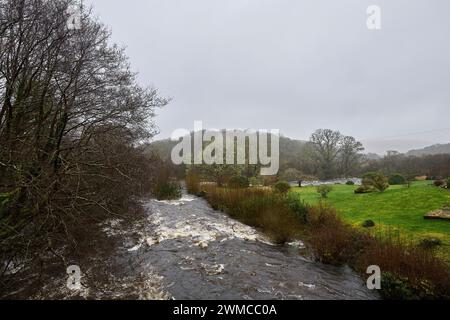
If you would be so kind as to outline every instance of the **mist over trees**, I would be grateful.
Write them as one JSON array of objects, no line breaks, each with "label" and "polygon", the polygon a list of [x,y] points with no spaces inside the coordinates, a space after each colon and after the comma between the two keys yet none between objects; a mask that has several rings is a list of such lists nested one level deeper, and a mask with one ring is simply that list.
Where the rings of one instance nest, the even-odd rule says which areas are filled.
[{"label": "mist over trees", "polygon": [[[290,139],[283,136],[279,136],[280,165],[279,178],[289,181],[320,178],[325,179],[340,177],[345,176],[349,177],[354,174],[357,174],[363,157],[361,153],[364,149],[361,143],[354,138],[349,136],[344,136],[339,131],[325,130],[317,130],[312,136],[310,142]],[[225,176],[240,175],[250,178],[258,176],[261,166],[257,165],[249,164],[247,151],[245,165],[205,165],[187,166],[195,169],[198,173],[211,178],[215,180]],[[157,141],[147,146],[147,152],[156,154],[167,163],[178,176],[182,179],[180,167],[186,169],[186,165],[178,166],[171,166],[170,153],[172,148],[178,143],[170,140]],[[203,147],[206,148],[209,143],[204,143]],[[248,152],[248,138],[246,148]],[[191,133],[191,139],[193,139],[193,133]]]},{"label": "mist over trees", "polygon": [[[421,156],[411,156],[394,151],[389,152],[383,157],[364,153],[364,146],[353,137],[344,135],[339,132],[328,129],[319,129],[312,134],[310,141],[295,140],[282,136],[280,138],[280,170],[276,178],[282,180],[291,181],[325,179],[360,177],[369,172],[381,172],[388,176],[399,173],[408,177],[424,176],[435,177],[446,177],[450,175],[450,154],[441,154]],[[171,167],[172,174],[180,179],[184,178],[187,168],[194,168],[197,173],[208,179],[221,183],[228,177],[235,175],[241,175],[251,178],[258,178],[259,165],[245,165],[239,166],[221,165],[175,166],[171,164],[170,155],[172,148],[178,143],[168,140],[160,140],[146,146],[146,152],[157,155],[164,161],[166,166]]]},{"label": "mist over trees", "polygon": [[[16,258],[39,248],[51,248],[60,239],[70,239],[70,227],[79,224],[87,217],[118,214],[124,211],[133,196],[147,191],[152,183],[152,165],[139,146],[140,142],[153,136],[157,131],[153,120],[155,109],[163,106],[168,102],[159,96],[156,90],[139,87],[122,49],[110,43],[110,33],[105,26],[92,17],[90,10],[79,6],[76,0],[0,0],[0,238],[0,260],[7,264],[0,269],[0,276]],[[79,8],[80,28],[69,28],[70,7]],[[57,232],[62,232],[64,237],[56,237]]]},{"label": "mist over trees", "polygon": [[441,154],[420,156],[410,156],[396,152],[389,152],[386,156],[378,160],[368,160],[363,163],[362,170],[369,171],[380,171],[388,175],[392,175],[398,173],[400,173],[410,179],[419,176],[426,176],[430,179],[444,178],[450,176],[450,154]]}]

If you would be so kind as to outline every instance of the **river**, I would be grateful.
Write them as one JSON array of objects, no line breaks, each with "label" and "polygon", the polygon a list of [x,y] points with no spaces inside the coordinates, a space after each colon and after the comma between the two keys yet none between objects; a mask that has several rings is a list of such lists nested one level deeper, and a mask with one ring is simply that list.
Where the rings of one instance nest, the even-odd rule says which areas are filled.
[{"label": "river", "polygon": [[348,267],[335,267],[312,261],[300,255],[299,250],[304,244],[298,242],[283,246],[275,246],[263,235],[254,229],[240,223],[213,209],[202,199],[185,194],[179,201],[165,201],[149,200],[142,203],[149,217],[141,240],[128,246],[127,251],[131,255],[135,270],[142,273],[151,267],[152,273],[158,277],[159,292],[165,293],[161,296],[177,299],[304,299],[308,300],[321,299],[378,299],[377,294],[367,289],[363,280]]}]

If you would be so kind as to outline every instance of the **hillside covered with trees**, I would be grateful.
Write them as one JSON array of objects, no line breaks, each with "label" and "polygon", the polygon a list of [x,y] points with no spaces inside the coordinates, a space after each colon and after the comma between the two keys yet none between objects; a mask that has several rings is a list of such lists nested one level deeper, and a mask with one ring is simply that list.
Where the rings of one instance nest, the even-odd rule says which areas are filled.
[{"label": "hillside covered with trees", "polygon": [[[318,130],[312,134],[309,141],[296,140],[281,136],[279,145],[280,151],[280,170],[277,178],[287,181],[344,178],[360,176],[367,172],[374,171],[380,171],[387,175],[399,173],[411,178],[416,176],[445,177],[450,175],[450,154],[444,152],[440,154],[420,155],[403,154],[393,151],[388,152],[384,157],[373,154],[364,154],[364,146],[353,137],[342,135],[339,131],[327,130]],[[167,139],[153,142],[145,147],[146,153],[160,158],[172,171],[179,178],[183,178],[188,165],[177,166],[171,165],[171,152],[178,142]],[[249,178],[258,176],[258,167],[246,165],[237,171],[227,172],[226,175],[241,174]],[[206,166],[196,166],[198,171],[203,167],[206,176],[211,176]]]}]

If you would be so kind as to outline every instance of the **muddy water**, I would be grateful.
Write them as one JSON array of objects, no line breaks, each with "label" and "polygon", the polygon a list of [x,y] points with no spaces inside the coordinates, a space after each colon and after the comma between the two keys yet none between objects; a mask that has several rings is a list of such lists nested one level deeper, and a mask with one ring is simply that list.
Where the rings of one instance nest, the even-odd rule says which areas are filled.
[{"label": "muddy water", "polygon": [[364,281],[347,267],[337,268],[308,260],[299,254],[300,242],[281,247],[272,245],[268,239],[253,229],[229,218],[225,214],[212,210],[204,200],[186,195],[180,200],[171,202],[150,200],[143,203],[148,215],[148,222],[142,237],[138,243],[130,243],[127,249],[138,272],[143,272],[150,267],[160,278],[160,290],[175,299],[354,299],[376,299],[377,295],[365,288]]}]

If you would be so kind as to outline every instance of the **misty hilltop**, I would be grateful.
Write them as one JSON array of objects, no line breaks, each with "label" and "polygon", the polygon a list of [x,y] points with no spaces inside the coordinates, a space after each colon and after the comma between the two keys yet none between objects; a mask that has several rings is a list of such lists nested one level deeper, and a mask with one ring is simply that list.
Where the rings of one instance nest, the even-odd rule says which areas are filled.
[{"label": "misty hilltop", "polygon": [[448,144],[436,144],[422,149],[412,150],[406,153],[407,156],[422,156],[429,155],[446,154],[450,154],[450,143]]},{"label": "misty hilltop", "polygon": [[[280,157],[282,163],[291,162],[296,162],[302,159],[302,155],[307,152],[307,148],[308,142],[303,140],[290,139],[290,138],[284,136],[280,136]],[[165,139],[163,140],[158,140],[151,143],[147,146],[146,151],[149,153],[154,153],[158,155],[162,159],[160,160],[166,161],[170,159],[172,150],[180,141],[173,141],[170,139]]]},{"label": "misty hilltop", "polygon": [[[282,162],[295,162],[302,158],[302,153],[307,152],[308,141],[302,140],[292,139],[284,136],[280,136],[280,154]],[[147,148],[147,152],[151,150],[159,156],[162,160],[166,161],[170,159],[172,149],[177,145],[178,141],[173,141],[170,139],[164,139],[162,140],[157,140],[149,144]],[[414,149],[404,153],[407,156],[413,156],[420,157],[429,155],[450,154],[450,143],[446,144],[436,144],[420,149]],[[383,156],[379,154],[370,152],[365,154],[365,158],[369,160],[379,160],[383,158]]]}]

